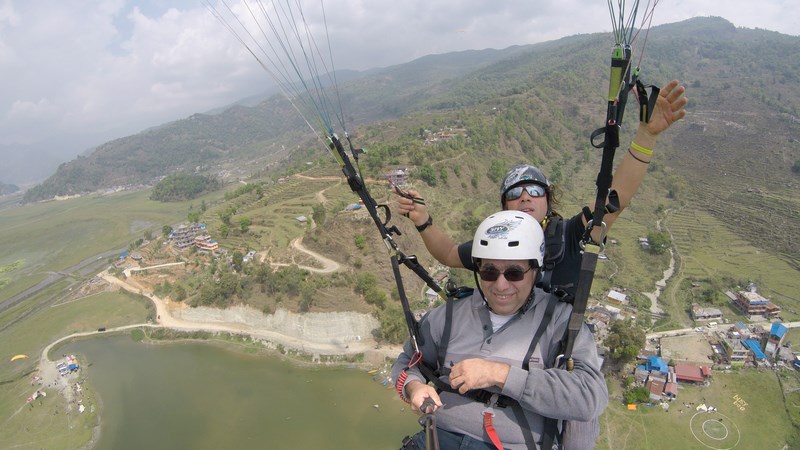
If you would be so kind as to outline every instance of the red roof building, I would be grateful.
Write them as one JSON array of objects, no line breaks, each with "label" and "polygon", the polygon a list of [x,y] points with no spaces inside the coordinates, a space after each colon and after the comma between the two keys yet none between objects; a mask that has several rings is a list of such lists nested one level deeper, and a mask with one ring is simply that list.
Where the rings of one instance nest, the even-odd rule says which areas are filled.
[{"label": "red roof building", "polygon": [[679,382],[682,381],[704,383],[711,375],[710,368],[703,366],[695,366],[695,365],[679,363],[675,365],[675,370],[676,378]]}]

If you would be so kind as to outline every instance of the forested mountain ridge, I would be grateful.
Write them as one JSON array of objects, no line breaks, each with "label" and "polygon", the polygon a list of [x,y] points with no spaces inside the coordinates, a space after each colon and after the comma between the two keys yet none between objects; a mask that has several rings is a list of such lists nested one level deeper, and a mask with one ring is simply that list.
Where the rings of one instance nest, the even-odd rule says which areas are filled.
[{"label": "forested mountain ridge", "polygon": [[[114,186],[130,184],[153,184],[158,178],[180,170],[198,170],[215,174],[221,171],[244,171],[244,175],[252,174],[253,169],[264,170],[272,163],[288,157],[287,148],[293,148],[303,141],[302,133],[308,134],[308,128],[291,105],[282,96],[276,95],[254,106],[234,105],[218,114],[198,114],[100,145],[89,156],[81,156],[60,166],[55,174],[25,194],[26,201],[37,201],[60,195],[80,194]],[[360,79],[342,85],[342,98],[349,115],[346,119],[351,126],[370,121],[396,118],[410,109],[421,98],[427,97],[430,87],[442,84],[443,80],[454,77],[522,51],[522,46],[502,50],[467,51],[435,56],[427,56],[403,65],[367,71]],[[354,74],[348,73],[346,78],[357,78]]]},{"label": "forested mountain ridge", "polygon": [[[612,38],[607,34],[580,35],[529,46],[431,56],[374,72],[340,85],[346,119],[371,152],[365,160],[373,174],[393,162],[425,166],[458,155],[459,145],[474,152],[458,175],[479,195],[494,193],[496,181],[487,176],[491,169],[523,160],[539,164],[568,192],[578,182],[585,191],[591,184],[573,176],[596,161],[586,136],[602,124]],[[756,236],[786,255],[800,254],[798,204],[794,192],[800,179],[792,169],[800,158],[799,123],[800,97],[800,38],[767,31],[737,28],[721,18],[700,18],[652,28],[641,62],[644,82],[664,85],[669,79],[678,78],[689,88],[689,118],[661,139],[658,161],[651,167],[673,195],[692,193],[691,201],[703,203],[720,219],[745,227],[747,235]],[[27,195],[28,200],[95,190],[101,187],[138,182],[146,183],[181,169],[215,173],[220,170],[265,170],[270,162],[293,157],[309,160],[308,134],[296,113],[278,96],[253,107],[235,106],[218,115],[198,115],[102,145],[93,154],[62,165],[56,174]],[[419,138],[419,130],[462,125],[469,133],[465,139],[434,155]],[[625,123],[628,130],[635,124],[635,104],[630,104]]]}]

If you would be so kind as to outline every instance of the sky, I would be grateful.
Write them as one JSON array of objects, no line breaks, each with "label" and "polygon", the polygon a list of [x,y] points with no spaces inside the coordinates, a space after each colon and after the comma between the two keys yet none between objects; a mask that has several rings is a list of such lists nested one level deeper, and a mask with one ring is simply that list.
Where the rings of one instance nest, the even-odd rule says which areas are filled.
[{"label": "sky", "polygon": [[[224,10],[219,0],[0,0],[0,182],[24,185],[47,178],[59,164],[102,143],[200,112],[205,112],[263,92],[272,83],[268,74],[210,11],[209,4]],[[328,36],[337,69],[369,69],[407,62],[422,56],[471,49],[497,48],[537,43],[577,34],[612,31],[606,0],[329,0],[323,3]],[[739,27],[760,28],[797,36],[800,29],[800,13],[794,0],[731,0],[711,2],[707,0],[660,0],[653,16],[652,25],[676,22],[699,16],[721,16]],[[321,24],[321,0],[287,0],[303,2],[309,24]],[[242,0],[225,0],[234,7]]]}]

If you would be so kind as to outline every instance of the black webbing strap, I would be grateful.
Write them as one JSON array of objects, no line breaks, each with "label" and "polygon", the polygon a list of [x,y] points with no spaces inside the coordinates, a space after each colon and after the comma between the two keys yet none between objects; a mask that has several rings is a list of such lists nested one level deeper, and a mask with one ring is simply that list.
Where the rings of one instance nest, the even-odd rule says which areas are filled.
[{"label": "black webbing strap", "polygon": [[585,250],[582,256],[581,265],[575,297],[573,303],[573,307],[567,329],[567,337],[564,352],[564,359],[567,363],[567,370],[571,371],[573,369],[571,356],[577,336],[583,325],[586,308],[596,266],[598,257],[597,253],[591,251]]},{"label": "black webbing strap", "polygon": [[[558,299],[554,296],[550,296],[541,322],[532,340],[522,364],[522,368],[527,371],[529,370],[529,360],[539,340],[543,334],[551,320]],[[536,448],[535,440],[530,426],[525,415],[524,411],[519,402],[514,402],[511,406],[516,418],[521,427],[529,432],[523,434],[527,448],[532,449]],[[545,417],[545,424],[549,420]],[[546,428],[542,431],[546,431]]]},{"label": "black webbing strap", "polygon": [[648,95],[646,88],[642,82],[637,77],[636,82],[636,94],[639,105],[640,106],[639,117],[640,122],[649,123],[652,113],[654,109],[661,89],[653,85],[651,85],[652,92]]},{"label": "black webbing strap", "polygon": [[437,360],[439,369],[445,367],[446,352],[449,343],[452,325],[452,320],[454,305],[453,307],[454,299],[448,298],[445,308],[445,323],[442,336],[438,350]]},{"label": "black webbing strap", "polygon": [[557,302],[558,302],[557,298],[550,296],[541,322],[529,346],[522,364],[522,369],[528,371],[529,369],[529,360],[539,340],[543,334],[551,320]]}]

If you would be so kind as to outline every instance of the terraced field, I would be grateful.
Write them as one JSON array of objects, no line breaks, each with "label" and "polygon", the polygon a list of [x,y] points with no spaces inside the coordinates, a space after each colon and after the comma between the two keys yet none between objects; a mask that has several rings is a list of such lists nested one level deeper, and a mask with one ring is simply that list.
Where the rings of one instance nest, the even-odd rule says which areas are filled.
[{"label": "terraced field", "polygon": [[[797,296],[797,269],[781,255],[777,256],[759,249],[730,230],[708,212],[695,209],[684,208],[670,214],[665,223],[673,237],[673,243],[681,260],[680,271],[682,277],[692,280],[719,279],[726,276],[742,283],[755,282],[759,287],[759,291],[784,308],[784,318],[793,321],[800,309],[800,300]],[[732,290],[738,286],[729,286]]]}]

